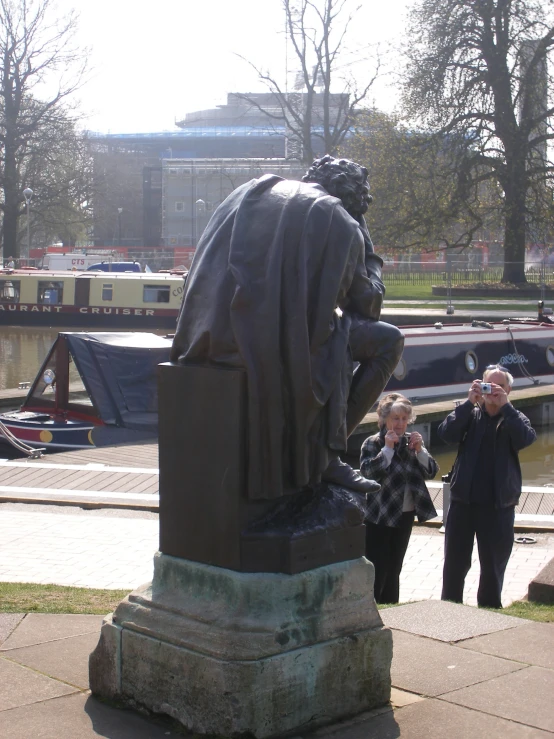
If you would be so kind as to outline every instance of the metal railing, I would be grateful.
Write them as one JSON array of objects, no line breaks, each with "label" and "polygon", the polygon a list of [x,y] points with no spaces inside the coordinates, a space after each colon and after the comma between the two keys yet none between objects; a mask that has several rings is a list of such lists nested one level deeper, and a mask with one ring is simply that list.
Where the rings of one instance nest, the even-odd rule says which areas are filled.
[{"label": "metal railing", "polygon": [[[465,263],[452,261],[450,269],[444,263],[435,265],[431,262],[411,260],[392,263],[385,261],[383,268],[384,283],[392,285],[422,285],[455,286],[460,284],[497,283],[501,281],[503,270],[503,265],[470,266]],[[153,271],[172,269],[180,266],[188,267],[190,260],[181,266],[179,260],[183,261],[184,257],[173,255],[171,249],[137,248],[129,251],[129,255],[121,260],[137,260],[143,264],[148,264]],[[539,285],[554,285],[554,265],[538,263],[528,263],[526,267],[527,282]],[[21,259],[16,261],[16,267],[28,266],[40,268],[42,259]],[[92,246],[88,251],[94,253]]]},{"label": "metal railing", "polygon": [[[383,276],[386,284],[448,285],[449,283],[453,286],[460,284],[497,283],[501,281],[503,274],[503,265],[479,266],[473,267],[462,264],[452,263],[449,270],[445,264],[438,266],[428,262],[416,261],[410,261],[409,263],[383,264]],[[530,283],[550,285],[554,283],[554,266],[531,263],[525,267],[526,280]]]}]

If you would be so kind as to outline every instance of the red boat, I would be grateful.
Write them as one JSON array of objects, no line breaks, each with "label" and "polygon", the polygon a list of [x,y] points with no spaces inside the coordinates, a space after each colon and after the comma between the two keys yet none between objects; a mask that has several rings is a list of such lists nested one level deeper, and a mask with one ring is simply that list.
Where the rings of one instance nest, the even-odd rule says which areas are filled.
[{"label": "red boat", "polygon": [[[87,333],[65,332],[59,334],[20,410],[0,414],[0,439],[10,435],[31,447],[56,451],[109,445],[157,438],[157,365],[168,360],[172,339],[149,333]],[[513,319],[495,323],[477,320],[467,324],[438,324],[402,328],[406,338],[403,355],[386,388],[386,392],[399,391],[416,401],[466,393],[472,379],[481,377],[488,364],[504,365],[513,374],[515,387],[554,383],[554,325],[545,315],[537,319]]]},{"label": "red boat", "polygon": [[21,409],[0,414],[0,438],[16,446],[18,441],[30,447],[56,451],[102,446],[157,438],[157,365],[168,360],[172,339],[149,333],[88,333],[64,332],[59,334],[30,389]]}]

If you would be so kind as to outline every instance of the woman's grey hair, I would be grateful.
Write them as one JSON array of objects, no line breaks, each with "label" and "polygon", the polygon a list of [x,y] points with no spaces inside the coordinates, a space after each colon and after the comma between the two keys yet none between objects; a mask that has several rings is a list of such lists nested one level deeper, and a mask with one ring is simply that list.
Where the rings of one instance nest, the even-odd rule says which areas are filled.
[{"label": "woman's grey hair", "polygon": [[391,393],[383,397],[377,408],[378,422],[380,427],[384,426],[388,417],[392,411],[393,407],[397,407],[409,415],[409,423],[413,423],[416,418],[412,404],[410,400],[404,396],[398,393]]}]

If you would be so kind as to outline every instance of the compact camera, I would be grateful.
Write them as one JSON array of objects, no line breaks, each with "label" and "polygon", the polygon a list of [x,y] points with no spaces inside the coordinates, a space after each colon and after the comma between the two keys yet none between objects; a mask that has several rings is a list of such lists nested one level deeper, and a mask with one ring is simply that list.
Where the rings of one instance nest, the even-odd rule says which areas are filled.
[{"label": "compact camera", "polygon": [[480,384],[481,390],[483,394],[490,394],[492,391],[491,387],[491,383],[489,383],[481,382]]}]

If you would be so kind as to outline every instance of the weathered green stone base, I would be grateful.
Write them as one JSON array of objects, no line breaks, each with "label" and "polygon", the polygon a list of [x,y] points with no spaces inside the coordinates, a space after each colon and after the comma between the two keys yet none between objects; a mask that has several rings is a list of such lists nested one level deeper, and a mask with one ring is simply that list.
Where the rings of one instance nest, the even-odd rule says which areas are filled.
[{"label": "weathered green stone base", "polygon": [[194,733],[233,736],[248,734],[261,739],[329,723],[387,703],[390,697],[391,632],[384,628],[373,599],[373,565],[363,558],[331,565],[295,575],[242,573],[157,554],[153,582],[130,594],[104,622],[98,646],[90,657],[90,684],[93,693],[171,716]]}]

